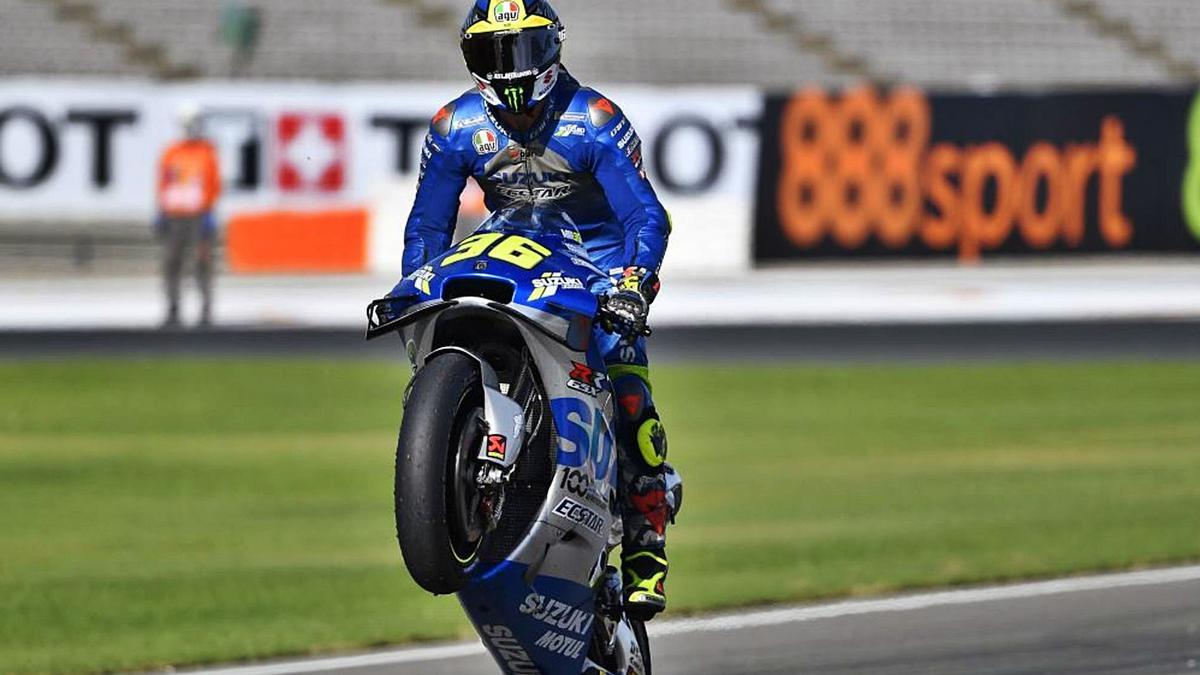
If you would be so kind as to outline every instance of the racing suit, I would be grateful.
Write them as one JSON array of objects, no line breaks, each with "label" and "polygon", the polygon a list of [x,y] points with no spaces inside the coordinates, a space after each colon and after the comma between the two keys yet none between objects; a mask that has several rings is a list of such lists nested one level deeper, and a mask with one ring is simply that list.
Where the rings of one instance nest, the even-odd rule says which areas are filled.
[{"label": "racing suit", "polygon": [[[403,272],[407,276],[449,248],[459,207],[459,198],[468,178],[474,178],[484,193],[486,207],[492,212],[520,202],[553,200],[576,223],[592,262],[613,276],[630,267],[658,273],[666,249],[670,227],[669,218],[642,169],[642,142],[619,107],[562,70],[537,122],[525,133],[516,133],[498,122],[477,90],[469,91],[437,112],[424,143],[417,196],[406,226]],[[625,338],[596,329],[594,338],[605,361],[617,398],[617,427],[624,531],[623,552],[628,576],[631,556],[658,555],[665,576],[665,527],[669,516],[664,473],[666,438],[652,399],[644,337]]]}]

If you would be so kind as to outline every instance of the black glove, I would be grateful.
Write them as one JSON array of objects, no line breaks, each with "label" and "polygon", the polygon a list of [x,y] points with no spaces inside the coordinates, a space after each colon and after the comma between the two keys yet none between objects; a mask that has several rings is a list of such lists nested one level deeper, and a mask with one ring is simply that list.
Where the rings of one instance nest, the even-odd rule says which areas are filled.
[{"label": "black glove", "polygon": [[625,269],[621,277],[617,282],[614,291],[602,300],[598,318],[601,326],[605,331],[629,337],[636,337],[652,333],[647,325],[649,306],[657,294],[659,287],[657,275],[644,268],[630,267]]}]

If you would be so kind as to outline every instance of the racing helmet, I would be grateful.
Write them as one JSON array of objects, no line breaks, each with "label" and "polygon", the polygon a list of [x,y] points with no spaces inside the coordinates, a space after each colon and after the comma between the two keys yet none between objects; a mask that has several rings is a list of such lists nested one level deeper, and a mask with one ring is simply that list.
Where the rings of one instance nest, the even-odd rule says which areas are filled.
[{"label": "racing helmet", "polygon": [[461,45],[466,65],[483,97],[491,106],[514,113],[522,113],[532,108],[549,94],[557,81],[561,62],[561,47],[565,37],[565,29],[548,0],[475,0],[462,26]]}]

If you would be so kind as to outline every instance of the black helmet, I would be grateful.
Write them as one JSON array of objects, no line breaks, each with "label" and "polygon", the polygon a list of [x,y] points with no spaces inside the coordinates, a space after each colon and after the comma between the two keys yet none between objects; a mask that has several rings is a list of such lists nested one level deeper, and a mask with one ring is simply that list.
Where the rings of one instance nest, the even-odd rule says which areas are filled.
[{"label": "black helmet", "polygon": [[557,80],[561,58],[561,47],[566,32],[556,13],[547,0],[476,0],[462,25],[461,44],[466,64],[485,100],[493,106],[516,113],[523,112],[533,107],[550,92]]}]

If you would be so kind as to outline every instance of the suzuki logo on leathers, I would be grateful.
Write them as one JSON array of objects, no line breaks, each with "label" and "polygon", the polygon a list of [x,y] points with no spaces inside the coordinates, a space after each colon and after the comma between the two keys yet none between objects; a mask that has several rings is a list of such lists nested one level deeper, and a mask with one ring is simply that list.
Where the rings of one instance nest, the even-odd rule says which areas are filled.
[{"label": "suzuki logo on leathers", "polygon": [[519,171],[510,173],[498,173],[497,176],[501,181],[507,184],[547,183],[552,182],[564,182],[569,180],[570,176],[566,173],[550,171],[534,172],[524,172]]},{"label": "suzuki logo on leathers", "polygon": [[514,143],[488,161],[483,168],[487,178],[484,187],[485,191],[504,199],[525,201],[530,199],[550,201],[565,198],[575,193],[583,182],[575,177],[571,164],[564,157],[540,145],[524,147]]}]

